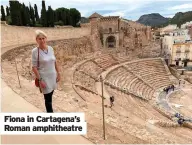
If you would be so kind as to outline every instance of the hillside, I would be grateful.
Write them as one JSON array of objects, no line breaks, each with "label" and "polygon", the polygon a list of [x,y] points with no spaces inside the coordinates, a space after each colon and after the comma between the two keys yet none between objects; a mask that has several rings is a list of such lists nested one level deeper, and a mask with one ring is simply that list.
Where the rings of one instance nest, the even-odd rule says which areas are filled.
[{"label": "hillside", "polygon": [[172,18],[166,18],[157,13],[147,14],[141,16],[137,21],[138,22],[142,24],[151,26],[156,27],[160,27],[167,26],[169,24],[178,24],[176,25],[180,27],[183,24],[187,22],[192,21],[192,11],[187,11],[189,12],[183,12],[185,13],[180,12],[176,13],[174,17]]},{"label": "hillside", "polygon": [[89,23],[89,19],[85,17],[81,17],[81,21],[80,19],[81,23]]},{"label": "hillside", "polygon": [[169,20],[169,18],[166,18],[157,13],[153,13],[151,14],[146,14],[141,16],[137,21],[138,22],[145,25],[153,26],[157,26],[167,23]]},{"label": "hillside", "polygon": [[187,11],[189,12],[183,12],[185,13],[180,12],[176,13],[174,17],[169,21],[169,24],[177,24],[180,28],[180,24],[181,25],[187,22],[192,21],[192,11]]}]

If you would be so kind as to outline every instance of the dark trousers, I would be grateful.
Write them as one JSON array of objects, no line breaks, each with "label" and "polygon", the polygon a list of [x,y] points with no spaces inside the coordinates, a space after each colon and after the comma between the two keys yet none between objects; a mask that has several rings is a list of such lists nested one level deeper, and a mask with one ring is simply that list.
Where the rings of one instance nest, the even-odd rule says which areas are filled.
[{"label": "dark trousers", "polygon": [[47,112],[48,113],[53,113],[52,102],[52,97],[54,90],[50,93],[46,94],[44,94],[45,104],[45,105]]}]

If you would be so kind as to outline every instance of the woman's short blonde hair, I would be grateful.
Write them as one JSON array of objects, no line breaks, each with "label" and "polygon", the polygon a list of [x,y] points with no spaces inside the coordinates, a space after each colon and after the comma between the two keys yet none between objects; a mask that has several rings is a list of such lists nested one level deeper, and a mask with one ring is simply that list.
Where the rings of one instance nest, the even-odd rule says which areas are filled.
[{"label": "woman's short blonde hair", "polygon": [[47,38],[47,37],[46,33],[41,30],[37,30],[35,31],[36,35],[36,38],[40,36],[41,35]]}]

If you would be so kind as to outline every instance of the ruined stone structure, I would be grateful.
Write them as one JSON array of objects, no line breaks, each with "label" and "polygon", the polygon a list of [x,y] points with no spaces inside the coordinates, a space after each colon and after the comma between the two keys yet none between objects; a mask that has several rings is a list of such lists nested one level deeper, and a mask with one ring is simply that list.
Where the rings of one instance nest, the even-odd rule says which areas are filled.
[{"label": "ruined stone structure", "polygon": [[[114,143],[125,143],[134,144],[138,143],[142,144],[153,143],[159,144],[166,143],[192,143],[191,131],[192,124],[186,124],[184,128],[179,125],[172,117],[175,113],[172,107],[172,100],[183,105],[181,112],[183,116],[191,116],[191,97],[188,95],[180,100],[171,91],[168,95],[162,90],[171,84],[175,84],[179,81],[172,76],[163,59],[159,57],[160,51],[160,45],[152,39],[150,28],[132,21],[122,19],[116,16],[108,17],[103,17],[95,12],[90,18],[90,23],[83,24],[80,28],[58,27],[60,28],[41,28],[48,36],[48,45],[52,46],[58,63],[60,68],[61,79],[58,83],[58,87],[55,91],[53,96],[54,112],[84,112],[87,124],[87,133],[86,138],[95,143],[103,144]],[[16,108],[27,110],[21,102],[21,98],[43,111],[45,111],[44,103],[44,99],[34,84],[35,77],[31,70],[31,51],[36,45],[34,37],[34,31],[39,28],[2,25],[2,46],[1,65],[2,79],[4,83],[18,95],[11,95],[7,88],[2,87],[3,101],[3,111],[8,112],[15,104]],[[102,140],[102,113],[101,109],[102,99],[102,90],[101,86],[103,86],[105,114],[106,130],[106,140]],[[110,108],[109,96],[114,96],[115,100],[114,107]],[[103,85],[101,81],[100,76],[103,78]],[[177,126],[177,132],[173,131]],[[20,83],[17,80],[19,75]],[[12,140],[5,138],[4,135],[4,140]],[[139,56],[142,52],[142,57]]]},{"label": "ruined stone structure", "polygon": [[96,46],[101,48],[101,46],[104,48],[115,48],[116,50],[127,49],[132,49],[141,48],[149,43],[149,42],[152,38],[151,33],[151,28],[135,22],[123,19],[118,16],[112,16],[104,17],[96,13],[94,13],[89,17],[91,26],[91,32],[92,38],[93,36],[95,40]]}]

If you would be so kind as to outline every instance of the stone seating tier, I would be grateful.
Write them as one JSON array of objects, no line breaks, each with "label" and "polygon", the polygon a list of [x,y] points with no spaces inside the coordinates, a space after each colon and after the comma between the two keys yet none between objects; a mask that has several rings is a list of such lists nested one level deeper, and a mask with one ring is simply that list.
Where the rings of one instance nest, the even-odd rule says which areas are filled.
[{"label": "stone seating tier", "polygon": [[89,76],[82,73],[78,71],[75,71],[74,74],[73,79],[75,83],[76,84],[84,87],[94,92],[96,92],[95,85],[95,80]]},{"label": "stone seating tier", "polygon": [[[151,93],[152,91],[152,89],[144,83],[144,82],[135,76],[124,68],[122,67],[118,67],[120,68],[116,69],[111,72],[110,73],[106,78],[108,82],[109,82],[113,85],[118,87],[123,90],[124,88],[130,92],[138,96],[141,96],[145,98],[151,98],[153,94]],[[147,92],[149,93],[145,93],[140,90],[145,90],[142,88],[146,88],[144,87],[149,87],[149,89],[151,89],[151,90]]]},{"label": "stone seating tier", "polygon": [[105,55],[107,54],[103,55],[100,57],[93,60],[100,66],[105,69],[109,68],[109,67],[118,63],[111,55]]},{"label": "stone seating tier", "polygon": [[97,76],[98,78],[98,76],[103,70],[103,69],[91,61],[89,61],[87,62],[82,64],[78,69],[87,73],[92,76],[96,78]]}]

